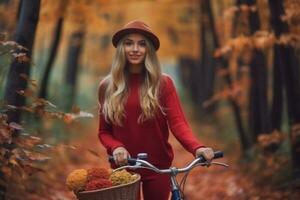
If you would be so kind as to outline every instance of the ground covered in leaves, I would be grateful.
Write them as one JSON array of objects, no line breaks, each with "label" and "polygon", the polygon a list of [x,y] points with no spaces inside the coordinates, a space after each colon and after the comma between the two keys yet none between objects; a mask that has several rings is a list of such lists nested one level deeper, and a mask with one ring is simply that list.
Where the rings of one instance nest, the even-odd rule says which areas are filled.
[{"label": "ground covered in leaves", "polygon": [[[204,135],[199,136],[203,142],[216,149],[225,150],[225,157],[217,161],[229,164],[229,168],[224,168],[219,166],[203,167],[196,168],[189,174],[184,191],[186,199],[191,200],[205,199],[214,200],[224,200],[228,199],[239,200],[282,199],[299,199],[300,192],[288,186],[282,187],[275,186],[270,182],[271,178],[267,179],[261,178],[259,173],[252,168],[257,168],[254,162],[241,162],[238,145],[233,142],[230,146],[224,142],[215,139],[215,137],[210,137],[208,133]],[[8,189],[9,199],[22,199],[39,200],[43,199],[48,200],[67,200],[76,199],[75,195],[67,189],[65,183],[66,177],[72,170],[81,168],[102,167],[109,167],[105,150],[100,144],[97,138],[97,122],[93,126],[85,127],[82,136],[70,141],[63,145],[59,145],[48,155],[53,158],[46,164],[42,166],[44,172],[40,172],[26,179],[24,188],[17,193],[12,186]],[[174,166],[183,167],[193,159],[192,155],[185,151],[172,135],[170,141],[173,146],[175,154]],[[210,133],[211,126],[201,125],[192,125],[194,130],[203,129]]]}]

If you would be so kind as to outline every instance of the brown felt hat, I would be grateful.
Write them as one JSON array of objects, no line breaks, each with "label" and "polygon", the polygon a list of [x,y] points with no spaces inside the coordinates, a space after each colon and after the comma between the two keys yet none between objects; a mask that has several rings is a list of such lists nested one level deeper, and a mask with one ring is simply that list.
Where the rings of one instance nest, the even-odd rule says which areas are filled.
[{"label": "brown felt hat", "polygon": [[149,39],[152,43],[156,51],[157,49],[158,51],[160,44],[159,38],[152,32],[152,31],[149,26],[142,21],[138,20],[135,20],[128,23],[122,28],[115,33],[112,38],[112,42],[114,47],[117,47],[117,45],[121,38],[128,34],[133,33],[139,33],[143,35]]}]

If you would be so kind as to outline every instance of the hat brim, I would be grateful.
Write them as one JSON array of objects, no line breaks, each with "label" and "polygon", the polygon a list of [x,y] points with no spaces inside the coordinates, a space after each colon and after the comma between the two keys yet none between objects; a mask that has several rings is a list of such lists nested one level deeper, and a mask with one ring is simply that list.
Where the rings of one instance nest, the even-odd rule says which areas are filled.
[{"label": "hat brim", "polygon": [[160,46],[160,42],[157,36],[150,32],[143,30],[135,28],[128,28],[120,30],[113,35],[112,42],[114,47],[117,47],[118,43],[125,35],[133,33],[139,33],[143,35],[149,39],[152,43],[154,47],[155,50],[158,50]]}]

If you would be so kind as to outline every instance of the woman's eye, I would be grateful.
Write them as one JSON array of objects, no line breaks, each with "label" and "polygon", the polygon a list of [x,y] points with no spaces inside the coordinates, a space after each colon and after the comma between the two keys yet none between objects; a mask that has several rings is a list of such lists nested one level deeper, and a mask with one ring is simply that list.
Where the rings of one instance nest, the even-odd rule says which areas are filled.
[{"label": "woman's eye", "polygon": [[132,42],[128,42],[130,41],[123,43],[127,46],[129,46],[133,43]]},{"label": "woman's eye", "polygon": [[140,45],[140,46],[144,46],[142,47],[146,46],[146,43],[145,42],[141,42]]}]

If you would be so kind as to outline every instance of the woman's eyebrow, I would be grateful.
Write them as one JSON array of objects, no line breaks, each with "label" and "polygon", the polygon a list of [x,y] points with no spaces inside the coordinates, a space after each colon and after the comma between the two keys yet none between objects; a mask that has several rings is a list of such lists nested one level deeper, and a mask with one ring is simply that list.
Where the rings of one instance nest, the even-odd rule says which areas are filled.
[{"label": "woman's eyebrow", "polygon": [[[134,40],[127,38],[126,37],[125,42],[127,40],[133,42],[134,42]],[[145,42],[145,39],[140,39],[142,40],[136,41],[139,42]]]}]

